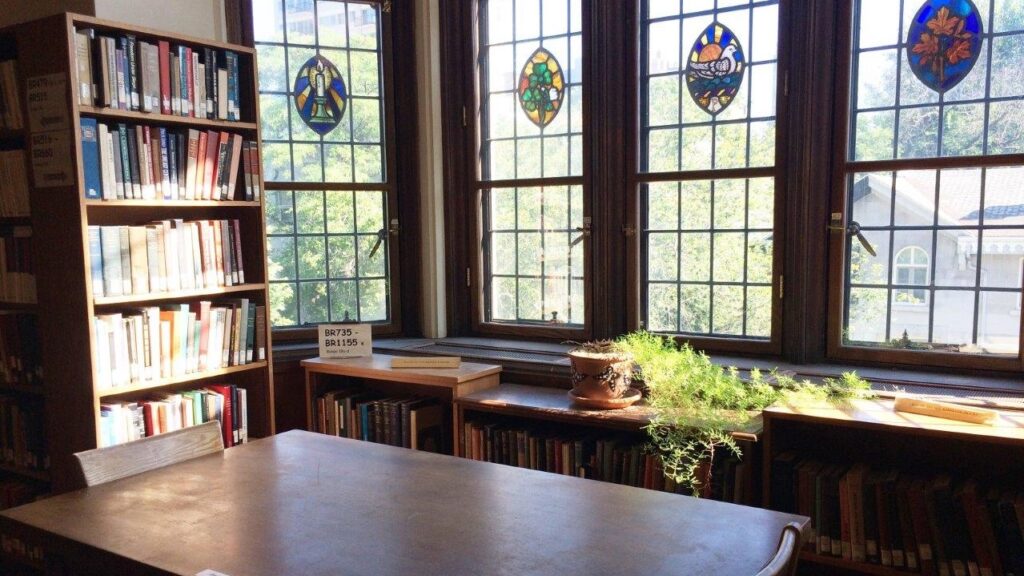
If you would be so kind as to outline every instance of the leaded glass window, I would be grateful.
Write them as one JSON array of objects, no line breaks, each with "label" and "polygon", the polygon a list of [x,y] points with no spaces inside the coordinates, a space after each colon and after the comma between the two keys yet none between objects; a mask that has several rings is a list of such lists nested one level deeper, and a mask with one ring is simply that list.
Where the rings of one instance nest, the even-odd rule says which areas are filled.
[{"label": "leaded glass window", "polygon": [[266,213],[272,325],[277,328],[346,320],[380,323],[392,322],[390,270],[394,264],[391,242],[395,197],[386,148],[386,84],[384,80],[382,19],[387,17],[377,2],[322,0],[253,0],[253,31],[258,57],[260,108],[266,188]]},{"label": "leaded glass window", "polygon": [[641,29],[641,149],[642,261],[641,320],[648,330],[676,334],[770,340],[774,332],[775,289],[776,117],[777,112],[779,7],[777,1],[715,0],[648,0],[643,3],[643,23]]},{"label": "leaded glass window", "polygon": [[478,50],[480,54],[480,142],[478,190],[481,196],[483,231],[484,322],[579,327],[584,324],[584,258],[589,249],[585,234],[588,220],[583,175],[582,0],[481,0]]},{"label": "leaded glass window", "polygon": [[1020,65],[1024,60],[1024,2],[1001,0],[859,0],[854,3],[855,31],[853,40],[848,159],[845,165],[845,209],[835,227],[846,230],[844,268],[842,344],[853,347],[1004,356],[1019,355],[1020,321],[1017,305],[1021,291],[1021,257],[1024,252],[1024,166],[1014,154],[1024,153],[1024,84],[1020,79]]}]

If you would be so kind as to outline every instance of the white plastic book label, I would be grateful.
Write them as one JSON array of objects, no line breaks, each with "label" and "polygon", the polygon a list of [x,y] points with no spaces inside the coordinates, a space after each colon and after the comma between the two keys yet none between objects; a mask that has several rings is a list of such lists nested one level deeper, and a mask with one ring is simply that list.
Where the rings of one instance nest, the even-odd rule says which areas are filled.
[{"label": "white plastic book label", "polygon": [[352,358],[372,355],[372,333],[370,324],[338,324],[328,325],[322,324],[318,326],[319,334],[319,354],[321,358],[330,359]]}]

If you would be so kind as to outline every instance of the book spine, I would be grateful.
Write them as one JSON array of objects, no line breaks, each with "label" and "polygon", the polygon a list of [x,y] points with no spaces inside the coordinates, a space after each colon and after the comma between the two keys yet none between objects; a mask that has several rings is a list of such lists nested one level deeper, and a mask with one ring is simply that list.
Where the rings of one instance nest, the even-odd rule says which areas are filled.
[{"label": "book spine", "polygon": [[82,150],[82,156],[84,179],[83,185],[86,199],[100,199],[102,195],[102,183],[99,148],[97,132],[97,121],[93,118],[80,118],[80,134]]},{"label": "book spine", "polygon": [[125,36],[125,50],[127,58],[128,71],[126,75],[128,87],[130,106],[130,110],[140,110],[140,82],[138,50],[138,45],[136,37],[130,34]]},{"label": "book spine", "polygon": [[100,297],[104,296],[104,289],[102,248],[100,226],[90,225],[88,228],[89,250],[92,291],[93,297]]}]

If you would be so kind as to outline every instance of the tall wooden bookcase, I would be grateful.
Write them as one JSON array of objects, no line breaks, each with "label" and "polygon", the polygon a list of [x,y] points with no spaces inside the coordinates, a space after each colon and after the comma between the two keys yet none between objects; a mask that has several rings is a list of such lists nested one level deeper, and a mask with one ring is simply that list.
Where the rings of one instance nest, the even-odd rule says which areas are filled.
[{"label": "tall wooden bookcase", "polygon": [[[272,370],[268,320],[265,324],[266,360],[139,385],[100,390],[95,385],[93,315],[140,307],[233,297],[247,298],[264,307],[268,302],[263,201],[85,200],[82,152],[79,130],[80,118],[94,118],[101,122],[228,131],[263,145],[260,139],[255,53],[251,48],[210,41],[70,13],[14,26],[6,31],[16,42],[26,142],[32,138],[25,92],[29,79],[49,75],[64,79],[68,118],[66,131],[71,170],[71,185],[42,187],[30,176],[35,268],[37,273],[39,325],[45,371],[44,395],[53,492],[60,492],[74,487],[73,453],[99,446],[101,403],[122,400],[136,400],[148,394],[192,389],[215,383],[230,383],[248,390],[248,426],[250,439],[274,434]],[[239,121],[225,121],[92,107],[79,104],[74,29],[88,28],[109,35],[133,34],[140,40],[233,51],[239,58]],[[239,219],[247,284],[228,287],[138,296],[93,298],[88,239],[88,225],[136,225],[175,217],[187,220]]]}]

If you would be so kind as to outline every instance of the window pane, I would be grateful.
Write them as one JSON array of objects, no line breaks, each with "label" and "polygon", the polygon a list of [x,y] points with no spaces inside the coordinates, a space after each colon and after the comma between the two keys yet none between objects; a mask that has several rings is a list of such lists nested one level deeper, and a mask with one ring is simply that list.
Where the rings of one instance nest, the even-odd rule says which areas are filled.
[{"label": "window pane", "polygon": [[[282,224],[268,227],[268,266],[273,293],[288,297],[287,306],[294,307],[295,313],[282,311],[275,326],[297,325],[307,323],[349,320],[369,322],[386,321],[389,299],[387,289],[389,236],[383,231],[386,218],[386,193],[378,191],[303,191],[290,192],[272,191],[268,194],[268,215],[273,214]],[[293,282],[301,279],[296,300]],[[291,214],[295,211],[295,228],[291,228]]]},{"label": "window pane", "polygon": [[[968,353],[1015,354],[1019,328],[1019,302],[1024,238],[1024,168],[961,169],[896,171],[895,175],[858,173],[850,177],[852,213],[861,219],[863,238],[877,253],[873,257],[856,237],[852,238],[846,264],[849,299],[845,333],[848,344]],[[874,215],[894,213],[893,222]]]},{"label": "window pane", "polygon": [[572,21],[574,12],[579,13],[580,0],[489,0],[483,3],[481,36],[484,72],[481,76],[481,180],[571,176],[582,175],[582,140],[576,137],[582,133],[582,127],[573,120],[582,114],[580,67],[582,63],[581,29]]},{"label": "window pane", "polygon": [[267,186],[266,209],[271,318],[274,328],[344,320],[385,322],[389,320],[390,300],[386,199],[386,191],[288,190],[292,182],[325,183],[385,183],[384,126],[381,29],[378,3],[331,0],[255,0],[253,6],[253,28],[259,68],[260,120],[264,143],[262,159]]},{"label": "window pane", "polygon": [[484,191],[485,240],[490,256],[486,262],[486,321],[580,325],[583,319],[582,277],[583,242],[581,233],[575,229],[581,225],[578,208],[583,202],[581,186],[550,186],[534,188],[500,188]]},{"label": "window pane", "polygon": [[[778,76],[778,28],[779,8],[777,2],[711,2],[647,0],[641,42],[643,47],[641,167],[647,173],[684,172],[676,181],[642,184],[644,276],[642,319],[648,329],[673,333],[766,339],[771,337],[773,312],[775,179],[762,173],[745,176],[741,172],[774,167]],[[741,170],[740,176],[727,179],[686,178],[686,171]]]},{"label": "window pane", "polygon": [[646,215],[644,242],[646,249],[645,269],[648,286],[644,313],[649,330],[765,338],[771,335],[773,259],[774,255],[772,206],[774,195],[772,178],[652,183],[644,187]]},{"label": "window pane", "polygon": [[[896,160],[898,170],[872,174],[849,169],[847,197],[848,231],[845,278],[847,299],[843,335],[847,343],[863,346],[976,354],[1017,355],[1020,327],[1021,268],[1024,244],[1024,166],[970,167],[970,159],[1018,152],[1024,90],[1015,71],[1024,52],[1024,31],[1011,23],[1022,13],[1013,2],[942,0],[896,3],[873,0],[857,0],[851,76],[851,138],[848,155],[851,161]],[[953,169],[915,169],[923,158],[966,157],[968,167]]]}]

